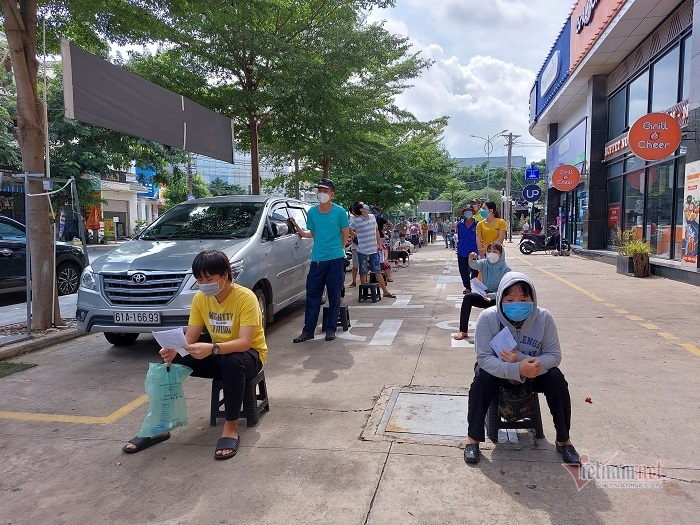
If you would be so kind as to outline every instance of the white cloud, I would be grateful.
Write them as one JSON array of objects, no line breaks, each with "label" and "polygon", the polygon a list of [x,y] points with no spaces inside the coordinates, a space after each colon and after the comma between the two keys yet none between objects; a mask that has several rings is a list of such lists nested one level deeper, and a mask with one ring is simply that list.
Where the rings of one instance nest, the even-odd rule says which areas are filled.
[{"label": "white cloud", "polygon": [[[373,20],[386,20],[385,27],[388,31],[408,37],[415,51],[434,61],[434,65],[413,82],[414,86],[397,98],[397,103],[412,112],[423,121],[446,115],[450,118],[444,141],[446,148],[455,157],[481,156],[484,142],[469,135],[491,136],[505,128],[520,136],[519,144],[533,144],[538,142],[528,134],[529,94],[536,75],[560,31],[573,4],[559,0],[442,0],[434,2],[427,8],[425,0],[397,0],[397,8],[374,12]],[[537,146],[515,146],[514,155],[526,155],[529,160],[539,160],[545,156],[544,144]],[[496,143],[492,155],[506,155],[503,139]]]}]

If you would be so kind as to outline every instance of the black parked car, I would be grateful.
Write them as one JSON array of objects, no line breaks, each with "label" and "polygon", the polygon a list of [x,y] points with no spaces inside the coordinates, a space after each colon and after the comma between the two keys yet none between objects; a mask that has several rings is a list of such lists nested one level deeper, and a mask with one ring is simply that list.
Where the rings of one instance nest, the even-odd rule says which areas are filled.
[{"label": "black parked car", "polygon": [[[20,291],[25,289],[26,263],[26,233],[25,226],[19,222],[7,217],[0,215],[0,293],[6,293]],[[65,295],[77,292],[81,274],[88,262],[82,248],[71,244],[56,242],[56,258],[57,286],[59,295]]]}]

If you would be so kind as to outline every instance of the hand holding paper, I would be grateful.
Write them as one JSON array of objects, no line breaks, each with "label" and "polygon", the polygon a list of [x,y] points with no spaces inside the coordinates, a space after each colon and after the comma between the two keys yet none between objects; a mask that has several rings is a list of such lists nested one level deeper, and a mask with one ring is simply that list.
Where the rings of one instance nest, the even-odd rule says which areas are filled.
[{"label": "hand holding paper", "polygon": [[487,295],[487,289],[485,285],[477,278],[472,278],[470,282],[471,284],[472,291],[473,291],[484,297]]},{"label": "hand holding paper", "polygon": [[490,345],[496,354],[496,355],[500,357],[501,350],[510,350],[514,349],[518,345],[507,327],[505,327],[490,341]]},{"label": "hand holding paper", "polygon": [[155,339],[161,346],[163,348],[173,349],[177,351],[180,356],[184,356],[190,353],[183,347],[189,344],[188,343],[181,328],[173,328],[175,329],[160,331],[152,331]]}]

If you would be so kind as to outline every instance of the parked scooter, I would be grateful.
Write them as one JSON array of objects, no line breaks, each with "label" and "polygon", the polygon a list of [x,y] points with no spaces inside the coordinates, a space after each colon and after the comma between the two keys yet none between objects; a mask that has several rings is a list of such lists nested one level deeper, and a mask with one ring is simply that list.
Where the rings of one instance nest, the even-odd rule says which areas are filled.
[{"label": "parked scooter", "polygon": [[520,252],[527,255],[537,251],[553,251],[563,253],[561,254],[569,255],[571,248],[569,241],[564,238],[561,242],[561,252],[560,252],[559,239],[560,237],[558,229],[555,225],[550,225],[548,229],[549,235],[529,233],[523,233],[519,245]]}]

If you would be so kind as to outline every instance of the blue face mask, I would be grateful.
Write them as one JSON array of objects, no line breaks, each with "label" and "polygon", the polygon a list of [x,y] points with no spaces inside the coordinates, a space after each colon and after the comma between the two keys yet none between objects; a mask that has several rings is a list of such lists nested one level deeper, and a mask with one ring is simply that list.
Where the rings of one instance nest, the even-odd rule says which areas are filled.
[{"label": "blue face mask", "polygon": [[399,237],[398,233],[393,233],[393,238],[397,238]]},{"label": "blue face mask", "polygon": [[369,205],[365,205],[364,207],[367,212],[370,212],[370,207]]},{"label": "blue face mask", "polygon": [[471,219],[473,217],[473,213],[471,212],[465,212],[464,217],[467,219]]},{"label": "blue face mask", "polygon": [[529,317],[533,309],[533,302],[511,302],[509,303],[502,303],[503,314],[511,320],[517,322],[523,321]]},{"label": "blue face mask", "polygon": [[484,219],[488,217],[488,211],[486,209],[482,209],[480,212],[480,214]]}]

